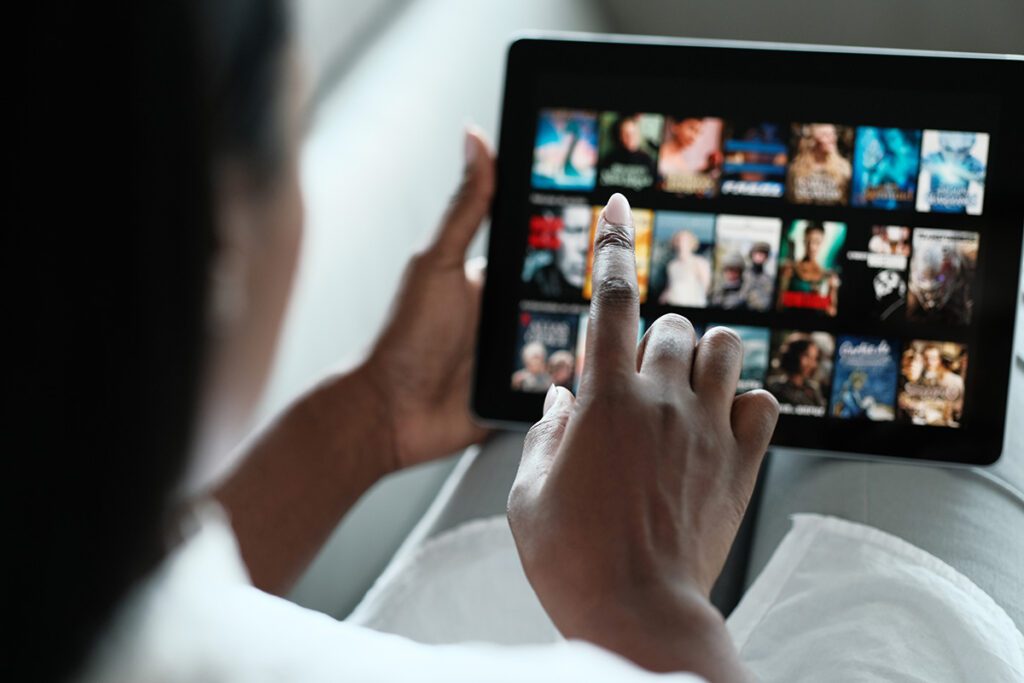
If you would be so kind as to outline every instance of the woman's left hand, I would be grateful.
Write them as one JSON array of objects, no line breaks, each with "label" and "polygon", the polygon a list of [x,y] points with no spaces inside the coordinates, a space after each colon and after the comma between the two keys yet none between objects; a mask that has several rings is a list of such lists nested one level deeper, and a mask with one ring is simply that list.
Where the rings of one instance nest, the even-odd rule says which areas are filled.
[{"label": "woman's left hand", "polygon": [[477,131],[469,130],[465,140],[465,169],[461,186],[454,197],[431,244],[413,258],[407,268],[390,318],[361,372],[372,387],[389,420],[391,469],[398,469],[447,455],[485,438],[487,431],[473,422],[469,407],[474,352],[484,272],[484,262],[466,262],[466,250],[489,210],[495,182],[494,156],[485,140]]}]

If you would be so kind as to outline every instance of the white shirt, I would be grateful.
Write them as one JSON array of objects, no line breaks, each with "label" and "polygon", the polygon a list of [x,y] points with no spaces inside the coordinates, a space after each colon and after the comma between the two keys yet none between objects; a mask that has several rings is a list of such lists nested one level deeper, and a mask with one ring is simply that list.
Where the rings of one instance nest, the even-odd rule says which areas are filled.
[{"label": "white shirt", "polygon": [[[428,541],[400,566],[389,567],[352,618],[377,630],[338,620],[259,591],[249,582],[232,533],[222,514],[207,518],[199,532],[169,557],[162,568],[130,597],[88,667],[84,680],[108,683],[183,681],[434,681],[452,683],[571,681],[636,683],[656,680],[699,683],[704,679],[690,674],[654,675],[599,647],[576,641],[561,641],[530,590],[503,517],[476,520]],[[726,623],[742,659],[762,682],[899,681],[1018,683],[1024,680],[1024,637],[1002,609],[988,595],[945,563],[904,541],[870,527],[820,515],[796,515],[794,526]],[[482,638],[533,645],[500,645],[466,642]]]},{"label": "white shirt", "polygon": [[293,681],[426,682],[460,683],[554,681],[641,683],[652,681],[701,683],[704,679],[689,674],[655,675],[612,653],[580,641],[522,646],[502,646],[479,643],[428,645],[338,620],[260,591],[251,585],[229,525],[217,508],[205,513],[200,530],[167,559],[162,567],[130,596],[88,666],[83,681],[109,683],[155,683],[185,681]]}]

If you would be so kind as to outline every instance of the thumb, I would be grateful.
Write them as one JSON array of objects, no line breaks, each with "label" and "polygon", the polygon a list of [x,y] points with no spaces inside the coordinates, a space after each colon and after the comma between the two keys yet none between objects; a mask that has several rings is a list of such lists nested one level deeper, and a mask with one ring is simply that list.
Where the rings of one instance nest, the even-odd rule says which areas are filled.
[{"label": "thumb", "polygon": [[488,216],[495,183],[494,156],[481,131],[475,127],[468,127],[465,134],[465,164],[462,182],[450,204],[432,246],[433,250],[446,266],[462,266],[467,248],[482,222]]},{"label": "thumb", "polygon": [[551,386],[545,400],[545,409],[541,420],[534,424],[526,436],[522,458],[509,501],[510,511],[516,498],[524,495],[530,495],[542,485],[550,469],[562,440],[575,400],[571,392],[562,387]]}]

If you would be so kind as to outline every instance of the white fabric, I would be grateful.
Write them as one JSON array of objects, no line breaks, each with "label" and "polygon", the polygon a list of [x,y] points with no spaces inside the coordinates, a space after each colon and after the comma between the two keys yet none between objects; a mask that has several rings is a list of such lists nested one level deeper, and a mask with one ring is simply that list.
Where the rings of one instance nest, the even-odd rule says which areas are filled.
[{"label": "white fabric", "polygon": [[[726,623],[745,663],[764,681],[951,681],[1024,681],[1024,639],[1003,610],[969,580],[933,556],[897,538],[870,527],[820,515],[796,515],[793,527]],[[499,642],[553,642],[558,636],[527,584],[504,516],[467,523],[432,539],[388,569],[349,619],[381,630],[432,643],[458,642],[473,637]]]},{"label": "white fabric", "polygon": [[967,578],[937,558],[896,537],[867,526],[818,515],[794,515],[794,526],[727,622],[743,661],[764,681],[925,681],[936,683],[957,681],[1024,682],[1024,639],[1003,609]]},{"label": "white fabric", "polygon": [[506,518],[495,516],[471,521],[430,539],[410,554],[389,566],[347,620],[377,630],[401,635],[423,643],[440,644],[479,640],[506,645],[552,643],[562,638],[538,601],[524,574]]},{"label": "white fabric", "polygon": [[[577,640],[546,645],[510,647],[478,642],[434,647],[337,620],[259,591],[250,584],[231,531],[224,519],[206,517],[200,531],[170,557],[160,571],[130,598],[81,679],[99,683],[153,683],[185,681],[266,681],[427,682],[462,683],[548,681],[569,681],[638,683],[653,680],[698,683],[704,679],[686,674],[656,676],[611,653]],[[442,623],[448,613],[439,611],[435,618]]]}]

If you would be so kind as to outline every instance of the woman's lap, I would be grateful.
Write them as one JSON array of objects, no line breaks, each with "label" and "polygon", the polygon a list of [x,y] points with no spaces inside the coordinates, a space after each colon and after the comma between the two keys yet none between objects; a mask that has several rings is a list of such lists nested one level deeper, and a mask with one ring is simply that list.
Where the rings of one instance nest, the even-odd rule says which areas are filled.
[{"label": "woman's lap", "polygon": [[826,514],[875,527],[899,537],[938,557],[973,581],[1003,607],[1018,626],[1024,628],[1024,582],[1019,571],[1024,564],[1024,502],[1010,492],[971,470],[838,459],[775,451],[766,471],[747,573],[747,584],[752,583],[790,527],[790,515],[801,512]]}]

